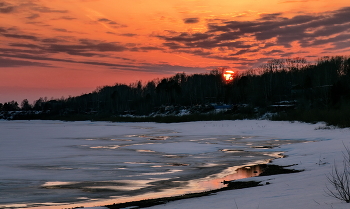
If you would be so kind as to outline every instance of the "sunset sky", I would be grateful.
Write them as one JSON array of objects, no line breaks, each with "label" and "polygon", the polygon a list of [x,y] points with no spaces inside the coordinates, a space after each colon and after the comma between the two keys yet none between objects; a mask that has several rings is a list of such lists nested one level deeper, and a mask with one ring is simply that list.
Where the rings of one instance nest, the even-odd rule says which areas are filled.
[{"label": "sunset sky", "polygon": [[256,67],[271,59],[303,57],[312,62],[323,56],[343,55],[348,57],[350,50],[350,0],[193,0],[13,0],[0,0],[0,103],[16,100],[20,103],[24,98],[32,102],[40,97],[57,98],[75,96],[93,91],[96,87],[121,83],[129,84],[140,80],[145,82],[158,78],[168,77],[180,72],[188,74],[203,73],[218,67],[225,67],[239,71]]}]

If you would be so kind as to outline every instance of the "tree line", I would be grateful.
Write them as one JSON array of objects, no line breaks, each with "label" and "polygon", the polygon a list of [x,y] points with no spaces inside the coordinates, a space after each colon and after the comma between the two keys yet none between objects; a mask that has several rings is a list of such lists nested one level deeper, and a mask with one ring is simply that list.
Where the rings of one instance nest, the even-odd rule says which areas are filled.
[{"label": "tree line", "polygon": [[48,112],[52,115],[83,114],[99,114],[120,115],[124,114],[147,115],[162,107],[169,106],[179,106],[184,107],[214,103],[237,104],[243,104],[266,109],[275,104],[282,104],[283,101],[294,104],[294,108],[306,109],[319,108],[337,108],[348,103],[350,98],[350,58],[343,56],[319,58],[316,63],[310,64],[304,58],[274,59],[259,67],[237,74],[232,82],[226,82],[223,78],[223,69],[214,69],[207,73],[188,75],[184,73],[179,73],[167,78],[153,80],[146,83],[139,81],[128,85],[118,83],[113,86],[99,87],[90,93],[74,97],[55,99],[40,98],[31,104],[25,99],[19,104],[15,101],[0,104],[0,111],[12,111],[16,110]]}]

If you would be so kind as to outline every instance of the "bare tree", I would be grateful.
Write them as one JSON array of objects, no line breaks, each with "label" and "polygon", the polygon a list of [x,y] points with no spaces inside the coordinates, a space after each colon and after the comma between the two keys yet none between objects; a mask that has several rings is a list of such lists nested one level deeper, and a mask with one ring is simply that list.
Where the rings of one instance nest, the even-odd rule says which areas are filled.
[{"label": "bare tree", "polygon": [[337,199],[344,201],[347,203],[350,203],[350,149],[346,146],[344,145],[346,152],[343,152],[343,167],[342,169],[338,168],[336,164],[335,163],[332,172],[327,176],[328,182],[332,185],[333,189],[332,189],[327,186],[326,190],[326,194]]}]

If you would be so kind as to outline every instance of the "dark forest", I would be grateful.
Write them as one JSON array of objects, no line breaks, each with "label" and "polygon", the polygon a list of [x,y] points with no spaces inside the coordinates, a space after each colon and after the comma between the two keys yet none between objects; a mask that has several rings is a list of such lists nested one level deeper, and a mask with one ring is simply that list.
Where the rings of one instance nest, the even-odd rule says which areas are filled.
[{"label": "dark forest", "polygon": [[[179,73],[171,77],[150,81],[144,84],[140,81],[127,85],[118,83],[113,86],[98,87],[94,92],[74,97],[55,99],[40,98],[31,105],[25,98],[20,104],[15,101],[0,103],[1,117],[7,119],[49,119],[72,120],[99,120],[126,121],[126,117],[131,121],[157,121],[152,119],[162,113],[164,117],[177,115],[182,110],[187,110],[192,116],[190,120],[200,120],[201,114],[208,114],[204,119],[233,119],[242,117],[242,113],[247,118],[257,118],[267,113],[275,113],[268,119],[285,120],[296,120],[308,122],[325,121],[330,125],[350,126],[350,58],[342,56],[319,58],[317,62],[313,64],[308,63],[305,58],[279,59],[272,60],[257,68],[236,74],[233,80],[229,82],[224,81],[222,73],[224,69],[215,69],[207,73],[188,75],[184,73]],[[225,112],[220,112],[221,117],[209,113],[220,105],[225,105],[230,108]]]}]

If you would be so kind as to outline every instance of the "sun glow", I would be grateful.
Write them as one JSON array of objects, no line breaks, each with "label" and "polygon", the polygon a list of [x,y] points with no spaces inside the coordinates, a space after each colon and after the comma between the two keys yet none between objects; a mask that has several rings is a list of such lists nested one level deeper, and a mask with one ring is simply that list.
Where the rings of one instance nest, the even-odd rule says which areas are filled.
[{"label": "sun glow", "polygon": [[223,74],[223,78],[224,76],[225,81],[229,82],[233,80],[234,78],[234,74],[235,72],[231,70],[225,70]]}]

